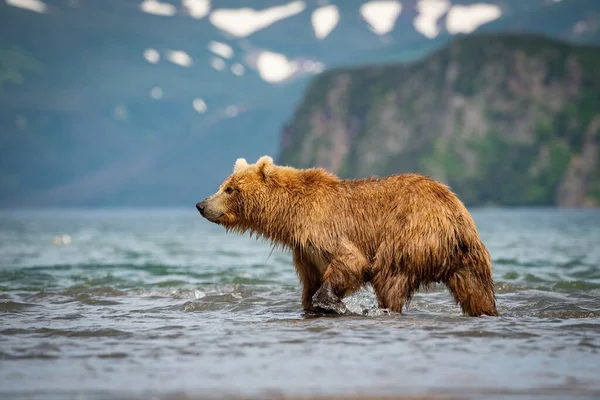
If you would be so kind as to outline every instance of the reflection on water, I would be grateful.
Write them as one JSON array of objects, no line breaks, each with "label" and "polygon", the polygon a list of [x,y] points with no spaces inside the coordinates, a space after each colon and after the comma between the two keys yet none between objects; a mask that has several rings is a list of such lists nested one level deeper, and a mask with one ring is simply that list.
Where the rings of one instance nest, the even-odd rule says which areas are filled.
[{"label": "reflection on water", "polygon": [[[597,374],[600,358],[600,212],[544,210],[473,210],[475,220],[493,257],[500,318],[465,318],[443,286],[417,294],[403,316],[377,309],[373,291],[365,290],[345,300],[352,316],[311,315],[301,311],[299,286],[288,254],[273,250],[264,242],[229,234],[199,218],[193,207],[189,210],[157,210],[5,212],[0,215],[0,393],[2,398],[98,398],[166,396],[179,392],[200,396],[254,395],[260,397],[272,392],[293,395],[323,395],[341,393],[454,396],[530,398],[540,393],[545,398],[600,398]],[[69,235],[70,243],[55,243],[63,235]]]}]

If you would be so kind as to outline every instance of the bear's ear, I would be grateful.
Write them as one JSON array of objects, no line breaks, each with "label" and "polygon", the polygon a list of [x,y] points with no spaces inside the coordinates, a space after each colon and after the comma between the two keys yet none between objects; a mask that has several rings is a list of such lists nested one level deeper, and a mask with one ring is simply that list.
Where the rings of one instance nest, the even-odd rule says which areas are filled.
[{"label": "bear's ear", "polygon": [[256,163],[256,166],[259,173],[265,178],[269,176],[274,166],[274,164],[273,159],[269,156],[265,155],[265,156],[260,157]]},{"label": "bear's ear", "polygon": [[234,173],[236,172],[240,172],[248,168],[249,165],[248,165],[247,161],[243,158],[238,158],[235,163],[234,166]]},{"label": "bear's ear", "polygon": [[264,155],[257,160],[256,165],[260,168],[264,167],[262,166],[265,165],[270,165],[274,164],[274,163],[273,159],[269,156],[268,155]]}]

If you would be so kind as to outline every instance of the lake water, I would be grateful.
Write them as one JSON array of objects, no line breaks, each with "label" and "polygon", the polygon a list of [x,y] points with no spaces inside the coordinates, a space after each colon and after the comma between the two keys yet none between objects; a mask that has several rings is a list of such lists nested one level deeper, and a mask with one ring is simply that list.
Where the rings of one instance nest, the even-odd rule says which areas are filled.
[{"label": "lake water", "polygon": [[[305,314],[300,307],[300,289],[289,254],[272,250],[267,243],[228,233],[202,219],[192,204],[188,209],[142,210],[3,211],[0,215],[0,393],[1,399],[114,399],[196,397],[226,398],[235,395],[260,398],[270,395],[306,396],[352,394],[473,398],[600,398],[600,210],[527,210],[472,209],[480,233],[492,256],[500,318],[463,316],[445,288],[418,293],[402,316],[378,311],[374,295],[367,290],[345,300],[353,316],[318,316]],[[53,237],[67,233],[72,240],[68,245],[53,243]]]}]

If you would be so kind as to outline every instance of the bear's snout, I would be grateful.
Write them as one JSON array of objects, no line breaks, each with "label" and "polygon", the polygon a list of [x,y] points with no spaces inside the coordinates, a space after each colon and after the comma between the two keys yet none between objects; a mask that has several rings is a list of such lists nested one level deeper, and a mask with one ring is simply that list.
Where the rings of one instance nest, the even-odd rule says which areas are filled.
[{"label": "bear's snout", "polygon": [[205,201],[203,201],[196,204],[197,211],[198,210],[202,216],[204,216],[204,214],[206,206]]}]

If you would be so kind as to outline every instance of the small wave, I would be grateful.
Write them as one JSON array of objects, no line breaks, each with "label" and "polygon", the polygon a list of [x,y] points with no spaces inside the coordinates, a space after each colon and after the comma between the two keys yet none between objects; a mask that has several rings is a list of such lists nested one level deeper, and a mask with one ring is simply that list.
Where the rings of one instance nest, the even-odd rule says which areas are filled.
[{"label": "small wave", "polygon": [[581,339],[579,343],[578,342],[578,346],[590,348],[595,350],[600,349],[600,345],[593,343],[590,340],[586,339]]},{"label": "small wave", "polygon": [[222,305],[209,302],[202,302],[188,301],[183,304],[181,308],[182,312],[197,312],[214,311],[218,311],[222,309]]},{"label": "small wave", "polygon": [[10,328],[8,329],[0,330],[0,335],[10,336],[23,335],[37,335],[45,337],[79,337],[83,338],[88,337],[128,337],[132,335],[130,333],[114,329],[91,329],[79,330],[57,329],[46,328],[32,329]]},{"label": "small wave", "polygon": [[252,307],[243,307],[239,309],[242,296],[235,293],[225,293],[227,294],[208,295],[197,301],[187,301],[182,306],[182,310],[185,312],[212,311],[224,310],[230,311],[237,309],[240,311],[244,311],[249,309]]},{"label": "small wave", "polygon": [[75,297],[74,295],[73,300],[82,304],[90,305],[105,306],[118,305],[122,303],[113,300],[101,299],[96,298],[92,296],[85,294],[81,294],[76,296]]},{"label": "small wave", "polygon": [[175,311],[180,309],[181,308],[177,305],[168,305],[170,306],[149,307],[151,308],[141,309],[133,309],[129,311],[128,310],[128,315],[131,316],[138,314],[159,314],[167,312]]},{"label": "small wave", "polygon": [[560,281],[553,283],[552,287],[555,291],[568,292],[579,290],[591,290],[600,288],[600,283],[596,283],[587,281],[577,280],[571,281]]},{"label": "small wave", "polygon": [[493,264],[504,265],[514,265],[518,264],[518,260],[514,258],[502,258],[498,259],[492,260]]},{"label": "small wave", "polygon": [[515,280],[519,278],[519,273],[515,271],[509,271],[511,272],[506,272],[503,276],[502,275],[503,279],[511,280]]},{"label": "small wave", "polygon": [[0,359],[9,360],[54,360],[59,358],[59,356],[55,354],[39,353],[35,352],[22,354],[16,354],[6,353],[0,352]]},{"label": "small wave", "polygon": [[4,283],[1,291],[9,291],[17,289],[21,290],[25,290],[30,287],[43,287],[49,283],[47,282],[54,282],[56,278],[53,274],[45,272],[27,271],[29,270],[21,268],[19,269],[14,269],[0,270],[0,282]]},{"label": "small wave", "polygon": [[481,337],[490,338],[495,338],[518,339],[525,339],[539,337],[539,335],[534,333],[528,332],[500,331],[478,330],[467,330],[465,331],[452,332],[446,333],[457,337],[464,337],[483,338]]},{"label": "small wave", "polygon": [[242,276],[236,276],[232,279],[232,283],[237,284],[253,285],[262,284],[271,284],[276,283],[275,281],[267,280],[263,279],[253,278]]},{"label": "small wave", "polygon": [[[150,289],[136,290],[134,293],[140,297],[155,298],[169,297],[175,299],[200,299],[209,296],[213,296],[210,300],[224,301],[228,300],[232,302],[249,296],[254,292],[242,284],[234,284],[232,285],[213,285],[200,288],[185,288],[177,287],[169,288],[166,290],[156,290]],[[229,296],[227,297],[218,297],[220,296]]]},{"label": "small wave", "polygon": [[101,354],[97,355],[98,358],[105,359],[115,359],[126,358],[130,356],[126,353],[122,352],[116,352],[114,353],[109,353]]},{"label": "small wave", "polygon": [[501,265],[505,265],[521,267],[529,268],[546,266],[552,263],[550,260],[546,261],[547,260],[525,261],[521,261],[515,258],[498,258],[500,259],[493,260],[491,264]]},{"label": "small wave", "polygon": [[574,330],[579,331],[588,331],[596,333],[600,333],[600,325],[596,324],[584,323],[574,323],[570,324],[567,324],[560,327],[562,329]]},{"label": "small wave", "polygon": [[583,267],[575,271],[573,271],[568,275],[574,278],[584,280],[596,280],[596,281],[600,280],[600,268],[597,266],[586,266],[588,267]]},{"label": "small wave", "polygon": [[511,293],[518,292],[518,291],[526,289],[526,287],[525,286],[510,282],[497,282],[495,285],[495,289],[496,293],[501,294]]},{"label": "small wave", "polygon": [[112,297],[123,296],[127,294],[126,292],[116,289],[110,286],[93,286],[89,284],[79,284],[70,287],[59,293],[66,296],[73,296],[82,295],[104,297]]},{"label": "small wave", "polygon": [[156,283],[155,284],[156,287],[162,288],[177,287],[184,286],[188,283],[182,280],[163,280],[165,281],[160,281]]},{"label": "small wave", "polygon": [[65,320],[70,321],[85,318],[84,314],[74,313],[73,314],[59,315],[55,317],[51,318],[54,320]]},{"label": "small wave", "polygon": [[215,254],[221,256],[225,256],[232,257],[236,258],[241,257],[244,255],[241,253],[236,251],[219,249],[215,251]]},{"label": "small wave", "polygon": [[549,281],[536,275],[531,273],[526,273],[525,275],[524,273],[523,279],[525,282],[534,283],[542,283],[547,282]]},{"label": "small wave", "polygon": [[582,310],[562,310],[548,309],[546,310],[542,310],[534,313],[537,317],[544,318],[569,319],[575,319],[596,318],[600,317],[600,310],[596,311]]},{"label": "small wave", "polygon": [[128,293],[107,286],[97,287],[89,287],[86,285],[75,285],[64,290],[55,292],[49,291],[42,291],[26,296],[26,300],[39,300],[50,301],[57,304],[62,304],[72,302],[77,302],[88,305],[117,305],[122,303],[109,298],[125,296]]},{"label": "small wave", "polygon": [[497,293],[509,293],[532,289],[550,292],[563,293],[568,293],[582,291],[591,291],[600,289],[600,283],[598,280],[586,279],[588,280],[576,279],[571,280],[556,278],[552,276],[542,276],[530,273],[520,274],[516,272],[510,272],[503,275],[501,280],[496,280],[495,287]]},{"label": "small wave", "polygon": [[0,312],[15,313],[24,311],[32,307],[38,306],[36,304],[24,303],[17,302],[11,301],[0,301]]}]

